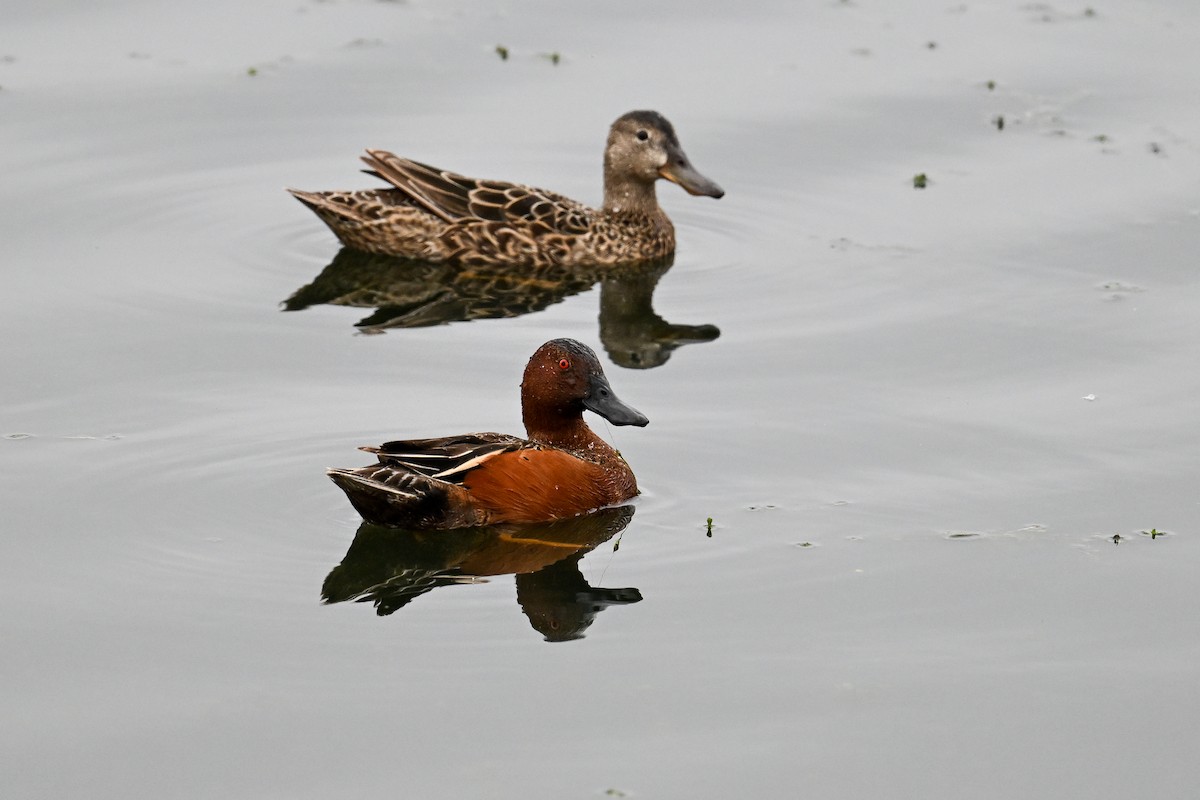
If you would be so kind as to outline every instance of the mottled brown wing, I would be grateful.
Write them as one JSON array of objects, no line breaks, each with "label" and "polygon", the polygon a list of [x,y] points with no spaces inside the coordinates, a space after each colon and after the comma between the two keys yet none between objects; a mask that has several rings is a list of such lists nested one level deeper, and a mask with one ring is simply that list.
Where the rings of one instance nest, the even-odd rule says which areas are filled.
[{"label": "mottled brown wing", "polygon": [[397,189],[409,196],[413,202],[447,222],[453,222],[469,216],[469,194],[476,184],[473,180],[380,150],[368,150],[361,160],[371,168],[367,172],[391,184]]},{"label": "mottled brown wing", "polygon": [[369,150],[363,160],[371,169],[367,172],[386,181],[409,196],[414,203],[449,223],[471,220],[498,223],[522,227],[537,226],[547,233],[582,234],[589,230],[590,211],[586,206],[556,193],[506,182],[474,179],[394,155],[385,151]]},{"label": "mottled brown wing", "polygon": [[556,193],[520,185],[496,181],[477,181],[477,186],[470,194],[470,209],[474,217],[521,227],[533,226],[545,233],[576,235],[585,234],[590,228],[590,211],[586,206]]}]

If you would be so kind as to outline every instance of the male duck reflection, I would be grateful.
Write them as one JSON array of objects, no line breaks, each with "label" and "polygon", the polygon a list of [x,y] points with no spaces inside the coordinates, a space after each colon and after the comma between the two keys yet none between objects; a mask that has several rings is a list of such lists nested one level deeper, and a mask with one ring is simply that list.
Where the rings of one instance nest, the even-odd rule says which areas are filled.
[{"label": "male duck reflection", "polygon": [[618,118],[611,127],[604,156],[604,203],[597,210],[553,192],[506,182],[472,179],[378,150],[369,150],[362,160],[371,168],[365,171],[388,182],[392,187],[371,190],[318,192],[288,191],[311,208],[347,246],[370,252],[469,265],[621,264],[668,256],[675,251],[674,227],[657,202],[654,183],[662,177],[678,184],[691,194],[721,198],[724,190],[692,167],[670,122],[655,111],[632,111]]},{"label": "male duck reflection", "polygon": [[422,529],[449,529],[501,523],[533,523],[569,517],[626,500],[638,494],[635,476],[621,455],[590,429],[581,416],[585,407],[616,425],[646,426],[649,419],[616,397],[593,350],[573,339],[556,339],[542,345],[528,360],[521,385],[522,414],[529,439],[494,433],[477,433],[440,438],[398,441],[361,449],[376,454],[379,464],[353,469],[332,468],[328,472],[366,521]]},{"label": "male duck reflection", "polygon": [[587,553],[627,528],[635,509],[626,505],[545,523],[521,525],[506,524],[444,531],[414,531],[362,522],[342,562],[331,570],[322,585],[322,599],[328,603],[351,601],[372,603],[380,616],[387,616],[408,605],[412,600],[440,587],[484,582],[496,576],[515,574],[516,600],[534,629],[542,633],[548,642],[581,639],[600,611],[610,606],[637,603],[643,598],[638,588],[607,588],[591,585],[578,566]]}]

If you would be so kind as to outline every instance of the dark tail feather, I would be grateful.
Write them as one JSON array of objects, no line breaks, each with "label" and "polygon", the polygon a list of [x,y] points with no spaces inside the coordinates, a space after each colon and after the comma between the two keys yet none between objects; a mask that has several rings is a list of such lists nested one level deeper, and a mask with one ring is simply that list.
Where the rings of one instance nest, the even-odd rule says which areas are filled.
[{"label": "dark tail feather", "polygon": [[373,466],[360,470],[337,468],[326,470],[329,477],[345,494],[355,509],[366,521],[378,524],[407,527],[438,527],[437,521],[445,517],[447,498],[445,490],[422,476],[409,474],[397,475],[393,471],[388,481],[381,481],[362,473],[367,470],[374,472],[387,468]]}]

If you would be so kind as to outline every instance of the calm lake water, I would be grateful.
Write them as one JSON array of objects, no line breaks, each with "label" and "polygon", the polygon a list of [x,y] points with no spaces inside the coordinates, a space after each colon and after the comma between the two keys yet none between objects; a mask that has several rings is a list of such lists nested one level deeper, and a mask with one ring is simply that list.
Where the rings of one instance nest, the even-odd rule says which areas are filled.
[{"label": "calm lake water", "polygon": [[[0,209],[6,290],[0,294],[0,598],[6,611],[0,627],[0,796],[16,798],[619,797],[1194,798],[1200,747],[1200,542],[1200,272],[1200,7],[1182,0],[1092,5],[1004,2],[639,3],[278,1],[168,4],[119,0],[5,5],[0,40]],[[598,203],[602,146],[609,122],[631,108],[655,108],[671,118],[693,163],[728,191],[720,202],[659,189],[679,232],[675,263],[636,272],[476,279],[343,256],[326,228],[283,190],[370,187],[356,156],[374,146],[477,176],[518,180]],[[517,383],[530,352],[555,336],[578,337],[600,351],[616,392],[652,419],[647,429],[594,426],[626,454],[645,492],[631,507],[534,533],[424,537],[365,528],[323,468],[365,463],[356,445],[473,430],[521,431]]]}]

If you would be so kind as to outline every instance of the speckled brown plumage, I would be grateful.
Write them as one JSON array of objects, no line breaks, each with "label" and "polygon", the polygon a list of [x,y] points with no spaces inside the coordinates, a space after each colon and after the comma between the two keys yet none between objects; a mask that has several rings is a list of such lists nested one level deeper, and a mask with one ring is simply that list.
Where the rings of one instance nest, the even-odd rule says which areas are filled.
[{"label": "speckled brown plumage", "polygon": [[661,177],[679,184],[691,194],[721,198],[724,190],[692,168],[669,121],[654,111],[633,111],[615,120],[610,130],[604,157],[604,203],[600,209],[592,208],[553,192],[506,182],[474,179],[377,150],[369,150],[363,158],[369,173],[391,184],[388,188],[354,191],[310,192],[289,189],[330,227],[345,245],[368,252],[469,265],[607,265],[637,262],[671,255],[675,248],[674,226],[656,202],[655,183]]}]

